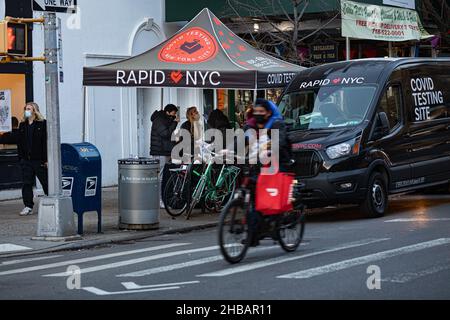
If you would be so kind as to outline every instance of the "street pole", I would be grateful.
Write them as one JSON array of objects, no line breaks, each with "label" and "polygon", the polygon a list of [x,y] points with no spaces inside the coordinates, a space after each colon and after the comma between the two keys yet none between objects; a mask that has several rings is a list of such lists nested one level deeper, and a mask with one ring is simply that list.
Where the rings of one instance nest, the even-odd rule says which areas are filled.
[{"label": "street pole", "polygon": [[47,12],[43,15],[45,19],[44,28],[45,56],[46,57],[45,68],[45,85],[46,89],[47,133],[48,171],[48,196],[42,199],[39,206],[38,229],[37,237],[64,237],[76,235],[75,228],[72,201],[70,197],[62,197],[62,182],[60,138],[59,94],[57,30],[56,14],[51,12]]},{"label": "street pole", "polygon": [[347,61],[351,59],[350,50],[350,38],[348,37],[346,37],[346,59]]}]

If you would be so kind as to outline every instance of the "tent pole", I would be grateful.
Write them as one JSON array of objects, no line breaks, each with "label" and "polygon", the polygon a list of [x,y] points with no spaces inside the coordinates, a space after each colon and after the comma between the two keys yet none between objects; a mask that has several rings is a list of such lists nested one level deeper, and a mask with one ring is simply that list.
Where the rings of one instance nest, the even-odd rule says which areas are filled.
[{"label": "tent pole", "polygon": [[350,50],[350,38],[348,37],[346,37],[346,60],[350,60],[351,59]]}]

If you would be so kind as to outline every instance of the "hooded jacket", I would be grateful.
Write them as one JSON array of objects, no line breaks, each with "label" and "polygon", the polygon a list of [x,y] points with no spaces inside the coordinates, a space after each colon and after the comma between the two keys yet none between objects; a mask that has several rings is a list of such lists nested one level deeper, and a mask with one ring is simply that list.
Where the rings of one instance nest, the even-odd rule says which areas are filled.
[{"label": "hooded jacket", "polygon": [[151,117],[152,124],[151,133],[151,140],[150,155],[157,156],[170,156],[173,148],[176,142],[171,141],[171,137],[177,126],[177,122],[173,120],[167,115],[165,111],[160,110],[154,112]]}]

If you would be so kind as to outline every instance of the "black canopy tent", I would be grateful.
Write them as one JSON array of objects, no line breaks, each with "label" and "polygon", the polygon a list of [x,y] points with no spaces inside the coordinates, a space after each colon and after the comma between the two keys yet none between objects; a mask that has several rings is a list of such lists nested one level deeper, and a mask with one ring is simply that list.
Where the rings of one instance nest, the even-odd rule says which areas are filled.
[{"label": "black canopy tent", "polygon": [[220,21],[209,9],[205,8],[185,26],[172,37],[146,52],[134,57],[110,64],[94,67],[84,67],[83,72],[83,120],[82,139],[85,140],[86,128],[86,103],[87,87],[99,86],[108,87],[129,87],[146,88],[157,87],[161,88],[161,108],[163,108],[163,91],[165,87],[180,88],[221,89],[241,89],[254,90],[255,99],[257,89],[283,88],[301,71],[305,68],[280,60],[254,48],[235,34]]},{"label": "black canopy tent", "polygon": [[118,62],[101,66],[84,68],[83,79],[83,86],[149,87],[205,88],[250,89],[284,88],[294,76],[305,68],[279,60],[254,48],[235,34],[222,23],[209,9],[204,8],[195,18],[169,39],[143,54]]}]

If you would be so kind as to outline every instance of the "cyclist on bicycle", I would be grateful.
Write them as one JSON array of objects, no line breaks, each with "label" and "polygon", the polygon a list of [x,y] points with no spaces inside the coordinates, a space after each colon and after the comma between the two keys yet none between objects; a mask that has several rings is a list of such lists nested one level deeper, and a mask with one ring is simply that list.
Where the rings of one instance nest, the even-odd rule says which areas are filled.
[{"label": "cyclist on bicycle", "polygon": [[[275,104],[267,100],[261,99],[257,99],[253,108],[253,117],[254,121],[247,121],[246,130],[249,146],[249,153],[253,152],[261,147],[261,142],[265,141],[269,146],[268,150],[273,150],[272,137],[274,130],[278,130],[278,154],[269,154],[272,161],[271,166],[277,170],[284,172],[288,171],[291,164],[292,154],[291,147],[291,143],[288,137],[286,126]],[[248,219],[249,229],[253,231],[257,230],[260,219],[260,215],[254,209],[254,204],[252,204]],[[258,157],[258,163],[253,170],[252,181],[256,183],[257,177],[260,173],[260,169],[262,165]],[[251,247],[259,244],[259,239],[252,239]],[[263,136],[265,132],[261,129],[267,129],[267,136]],[[256,137],[248,136],[256,133]]]}]

